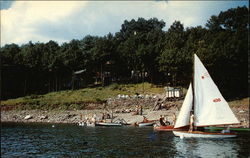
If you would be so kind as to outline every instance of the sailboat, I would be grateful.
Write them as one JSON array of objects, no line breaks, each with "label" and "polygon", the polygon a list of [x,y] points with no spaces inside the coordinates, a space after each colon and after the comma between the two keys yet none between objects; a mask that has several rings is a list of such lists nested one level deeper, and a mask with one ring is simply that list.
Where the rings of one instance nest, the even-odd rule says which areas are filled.
[{"label": "sailboat", "polygon": [[[191,110],[194,114],[194,127],[204,127],[222,125],[227,125],[238,124],[240,123],[233,113],[225,99],[223,97],[218,88],[214,82],[206,69],[196,54],[194,54],[194,72],[193,85],[190,83],[189,87],[179,114],[174,128],[178,129],[189,126],[189,121]],[[212,138],[220,138],[237,137],[236,133],[225,132],[207,132],[197,131],[173,131],[174,135],[182,138],[185,137],[191,137]]]}]

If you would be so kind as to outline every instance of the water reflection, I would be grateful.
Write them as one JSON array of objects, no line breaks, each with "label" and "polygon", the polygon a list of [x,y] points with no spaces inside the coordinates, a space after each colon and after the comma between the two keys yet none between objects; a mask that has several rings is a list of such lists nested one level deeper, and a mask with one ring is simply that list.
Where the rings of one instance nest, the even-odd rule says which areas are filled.
[{"label": "water reflection", "polygon": [[185,155],[188,157],[202,157],[206,158],[217,157],[229,157],[231,158],[238,157],[238,149],[240,148],[235,138],[231,139],[206,139],[202,138],[198,139],[197,138],[191,139],[180,139],[179,137],[175,137],[174,141],[177,152],[177,156]]}]

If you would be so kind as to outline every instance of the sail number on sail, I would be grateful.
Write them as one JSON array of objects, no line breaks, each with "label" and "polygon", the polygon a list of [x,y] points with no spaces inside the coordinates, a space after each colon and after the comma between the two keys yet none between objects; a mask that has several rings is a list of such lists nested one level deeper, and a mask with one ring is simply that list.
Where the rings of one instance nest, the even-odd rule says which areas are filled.
[{"label": "sail number on sail", "polygon": [[215,102],[220,102],[222,100],[220,98],[216,98],[212,101]]},{"label": "sail number on sail", "polygon": [[201,77],[203,80],[205,77],[209,77],[209,76],[208,72],[204,73]]}]

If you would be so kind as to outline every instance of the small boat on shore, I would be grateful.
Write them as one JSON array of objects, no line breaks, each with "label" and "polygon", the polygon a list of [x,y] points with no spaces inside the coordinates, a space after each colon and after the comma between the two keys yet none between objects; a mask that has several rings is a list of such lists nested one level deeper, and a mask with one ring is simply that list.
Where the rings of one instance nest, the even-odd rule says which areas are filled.
[{"label": "small boat on shore", "polygon": [[122,123],[118,123],[104,122],[98,122],[97,121],[96,126],[122,126],[123,124]]},{"label": "small boat on shore", "polygon": [[147,122],[142,122],[138,123],[139,128],[140,127],[149,126],[153,126],[155,123],[155,121],[149,121]]}]

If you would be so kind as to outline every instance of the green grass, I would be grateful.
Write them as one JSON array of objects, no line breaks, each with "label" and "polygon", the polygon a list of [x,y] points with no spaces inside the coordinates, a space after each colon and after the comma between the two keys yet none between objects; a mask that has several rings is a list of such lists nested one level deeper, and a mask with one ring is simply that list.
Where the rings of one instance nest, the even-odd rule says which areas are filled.
[{"label": "green grass", "polygon": [[[46,110],[50,110],[54,109],[59,110],[76,110],[85,109],[88,103],[100,103],[100,105],[109,98],[117,97],[118,94],[131,95],[135,95],[136,93],[141,94],[160,94],[164,93],[164,87],[158,87],[155,85],[149,83],[131,84],[116,84],[116,83],[106,87],[87,88],[76,90],[68,90],[56,92],[52,92],[44,95],[33,95],[22,97],[15,99],[10,99],[5,101],[1,101],[1,106],[15,107],[15,109],[20,110],[39,109]],[[249,98],[244,98],[246,99],[237,100],[229,102],[230,107],[249,107]],[[184,95],[187,90],[183,89]]]},{"label": "green grass", "polygon": [[119,94],[130,95],[135,95],[136,93],[143,94],[154,94],[163,93],[164,91],[163,87],[156,87],[155,85],[147,83],[143,83],[139,84],[113,84],[109,86],[105,87],[87,88],[82,89],[78,90],[69,90],[56,92],[52,92],[44,95],[35,95],[27,96],[15,99],[11,99],[1,102],[1,105],[8,106],[14,106],[18,109],[42,109],[46,110],[53,109],[60,109],[64,110],[71,109],[84,109],[85,105],[90,102],[95,103],[100,103],[107,100],[109,98],[115,97]]}]

